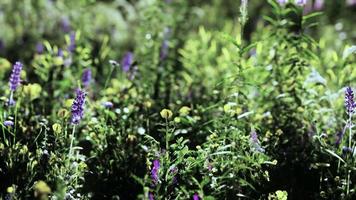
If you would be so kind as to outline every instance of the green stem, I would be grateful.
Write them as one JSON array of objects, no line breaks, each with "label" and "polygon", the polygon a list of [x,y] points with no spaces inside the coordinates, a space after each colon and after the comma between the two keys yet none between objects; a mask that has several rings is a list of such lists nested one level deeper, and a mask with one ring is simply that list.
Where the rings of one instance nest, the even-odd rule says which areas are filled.
[{"label": "green stem", "polygon": [[106,89],[111,76],[113,72],[115,67],[111,67],[110,73],[109,74],[105,82],[104,89],[105,90]]},{"label": "green stem", "polygon": [[74,139],[75,129],[76,126],[74,124],[71,136],[71,139],[69,151],[69,158],[73,157],[72,156],[72,153],[73,149],[72,151]]}]

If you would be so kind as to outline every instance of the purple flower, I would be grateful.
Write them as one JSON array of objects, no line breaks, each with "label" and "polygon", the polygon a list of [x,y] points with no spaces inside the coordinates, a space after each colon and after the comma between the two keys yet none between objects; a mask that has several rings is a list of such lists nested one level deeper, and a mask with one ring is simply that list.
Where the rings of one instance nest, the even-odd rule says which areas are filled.
[{"label": "purple flower", "polygon": [[89,68],[88,68],[84,70],[82,76],[82,82],[85,88],[86,88],[90,85],[92,77],[91,69]]},{"label": "purple flower", "polygon": [[345,105],[347,113],[350,115],[355,111],[356,104],[354,100],[354,93],[351,87],[347,87],[345,91]]},{"label": "purple flower", "polygon": [[156,160],[153,161],[153,166],[151,172],[151,177],[154,183],[154,184],[158,184],[157,183],[159,180],[159,175],[158,175],[160,167],[160,161],[156,159]]},{"label": "purple flower", "polygon": [[44,50],[44,47],[42,43],[38,42],[36,45],[36,51],[38,54],[42,54]]},{"label": "purple flower", "polygon": [[264,152],[265,150],[260,146],[260,142],[259,142],[257,134],[255,130],[254,131],[254,127],[251,131],[250,136],[250,141],[252,142],[250,142],[253,149],[259,152]]},{"label": "purple flower", "polygon": [[86,93],[84,92],[79,89],[77,89],[76,93],[76,97],[72,105],[71,110],[72,115],[71,119],[71,123],[75,125],[79,124],[80,121],[83,117],[84,113],[84,108]]},{"label": "purple flower", "polygon": [[109,101],[105,102],[102,104],[105,108],[113,108],[113,103]]},{"label": "purple flower", "polygon": [[61,23],[60,23],[62,31],[66,33],[69,33],[71,29],[70,22],[68,18],[62,18],[61,21]]},{"label": "purple flower", "polygon": [[352,6],[356,5],[356,0],[347,0],[346,4],[350,6]]},{"label": "purple flower", "polygon": [[314,4],[314,9],[317,10],[322,10],[324,7],[324,0],[316,0]]},{"label": "purple flower", "polygon": [[153,193],[149,192],[149,193],[148,197],[149,195],[149,200],[154,200],[154,196]]},{"label": "purple flower", "polygon": [[57,57],[63,57],[63,50],[60,48],[59,48],[57,53]]},{"label": "purple flower", "polygon": [[352,153],[353,151],[353,149],[349,147],[343,146],[342,151],[342,155],[346,155],[348,153]]},{"label": "purple flower", "polygon": [[131,52],[127,52],[124,56],[121,62],[122,68],[122,70],[126,73],[130,70],[131,66],[133,63],[133,53]]},{"label": "purple flower", "polygon": [[19,85],[21,81],[20,76],[23,65],[22,63],[18,62],[17,61],[13,67],[12,73],[11,74],[9,83],[10,87],[10,89],[11,91],[15,91]]},{"label": "purple flower", "polygon": [[72,32],[69,37],[69,42],[68,51],[72,53],[72,51],[73,53],[76,47],[75,41],[76,37],[76,32]]},{"label": "purple flower", "polygon": [[3,122],[3,125],[8,127],[12,127],[14,124],[14,122],[10,120],[7,120]]},{"label": "purple flower", "polygon": [[287,0],[277,0],[278,3],[282,5],[287,3]]},{"label": "purple flower", "polygon": [[307,2],[307,0],[295,0],[295,2],[297,5],[304,6]]},{"label": "purple flower", "polygon": [[193,196],[193,200],[199,200],[200,198],[198,194],[196,192]]}]

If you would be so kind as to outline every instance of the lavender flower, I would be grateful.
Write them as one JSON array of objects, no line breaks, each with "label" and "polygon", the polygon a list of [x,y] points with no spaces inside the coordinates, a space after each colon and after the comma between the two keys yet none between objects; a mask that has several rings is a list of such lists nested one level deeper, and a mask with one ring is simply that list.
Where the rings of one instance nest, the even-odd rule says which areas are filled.
[{"label": "lavender flower", "polygon": [[20,76],[23,65],[22,63],[18,62],[17,61],[13,67],[12,74],[11,74],[9,82],[10,88],[11,91],[15,91],[19,85],[21,81]]},{"label": "lavender flower", "polygon": [[72,32],[69,37],[70,40],[69,41],[68,51],[72,53],[72,51],[73,53],[76,47],[75,41],[76,37],[76,33],[74,32]]},{"label": "lavender flower", "polygon": [[199,200],[200,198],[198,194],[196,192],[193,196],[193,200]]},{"label": "lavender flower", "polygon": [[345,105],[347,113],[350,115],[355,111],[356,105],[356,104],[354,100],[354,93],[351,87],[347,87],[345,91]]},{"label": "lavender flower", "polygon": [[63,50],[60,48],[59,48],[57,53],[57,57],[63,57]]},{"label": "lavender flower", "polygon": [[352,6],[356,5],[356,0],[347,0],[346,4],[350,6]]},{"label": "lavender flower", "polygon": [[283,5],[287,3],[287,0],[277,0],[277,2],[281,5]]},{"label": "lavender flower", "polygon": [[62,31],[66,33],[69,33],[71,29],[70,22],[68,18],[62,18],[61,21],[61,23],[60,23]]},{"label": "lavender flower", "polygon": [[304,6],[307,2],[307,0],[295,0],[295,2],[297,5]]},{"label": "lavender flower", "polygon": [[317,10],[322,10],[324,7],[324,0],[316,0],[314,4],[314,9]]},{"label": "lavender flower", "polygon": [[259,152],[264,152],[265,150],[260,146],[260,142],[259,142],[257,134],[254,128],[252,128],[250,135],[250,141],[251,141],[250,143],[253,149],[254,149]]},{"label": "lavender flower", "polygon": [[14,125],[14,122],[10,120],[5,120],[3,123],[4,126],[11,127]]},{"label": "lavender flower", "polygon": [[342,155],[344,155],[344,156],[348,153],[352,153],[353,151],[353,149],[349,147],[343,146],[342,151]]},{"label": "lavender flower", "polygon": [[36,51],[38,54],[42,54],[44,50],[44,47],[42,43],[38,42],[36,45]]},{"label": "lavender flower", "polygon": [[71,112],[72,114],[71,123],[75,125],[79,124],[80,121],[83,117],[84,113],[84,109],[85,99],[86,95],[85,92],[84,92],[79,89],[77,89],[76,93],[76,97],[72,105]]},{"label": "lavender flower", "polygon": [[157,159],[153,161],[153,166],[151,172],[151,177],[155,185],[156,183],[157,185],[157,183],[159,180],[159,175],[158,175],[160,167],[160,164],[159,159],[158,161]]},{"label": "lavender flower", "polygon": [[85,88],[89,87],[89,86],[91,82],[92,76],[91,70],[92,69],[88,68],[84,70],[82,76],[82,82]]},{"label": "lavender flower", "polygon": [[149,200],[154,200],[154,196],[153,193],[149,192],[149,193],[148,197],[149,195]]},{"label": "lavender flower", "polygon": [[131,52],[127,52],[124,56],[121,62],[122,68],[122,70],[126,73],[130,70],[131,66],[133,63],[133,53]]},{"label": "lavender flower", "polygon": [[113,103],[109,101],[105,102],[102,104],[105,108],[113,108]]}]

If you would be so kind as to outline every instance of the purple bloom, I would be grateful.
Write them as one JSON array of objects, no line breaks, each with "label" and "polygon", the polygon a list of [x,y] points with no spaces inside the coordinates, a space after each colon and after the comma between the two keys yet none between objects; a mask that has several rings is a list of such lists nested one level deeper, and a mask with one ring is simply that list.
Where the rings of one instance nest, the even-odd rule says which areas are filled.
[{"label": "purple bloom", "polygon": [[304,6],[307,2],[307,0],[295,0],[295,2],[297,5]]},{"label": "purple bloom", "polygon": [[14,122],[10,120],[7,120],[3,122],[3,125],[9,127],[13,126],[14,124]]},{"label": "purple bloom", "polygon": [[63,57],[63,50],[60,48],[59,48],[57,53],[57,57]]},{"label": "purple bloom", "polygon": [[148,197],[149,195],[149,200],[154,200],[154,196],[153,193],[149,192],[149,193]]},{"label": "purple bloom", "polygon": [[278,3],[282,5],[287,3],[287,0],[277,0]]},{"label": "purple bloom", "polygon": [[133,63],[133,53],[131,52],[127,52],[124,56],[121,62],[122,68],[122,70],[126,73],[130,70],[131,66]]},{"label": "purple bloom", "polygon": [[354,93],[351,87],[347,87],[345,91],[345,104],[346,110],[349,115],[353,113],[355,111],[356,105],[355,101],[354,100]]},{"label": "purple bloom", "polygon": [[353,149],[349,147],[343,146],[342,151],[342,155],[346,155],[348,153],[352,153],[353,151]]},{"label": "purple bloom", "polygon": [[76,37],[76,33],[74,32],[72,32],[69,37],[70,40],[69,41],[68,51],[72,53],[72,51],[73,53],[76,47],[75,41]]},{"label": "purple bloom", "polygon": [[71,123],[75,125],[79,124],[80,120],[83,118],[84,112],[84,108],[86,93],[82,91],[79,89],[77,89],[76,93],[76,97],[72,105],[71,111],[72,115],[71,119]]},{"label": "purple bloom", "polygon": [[42,54],[44,50],[44,47],[42,43],[38,42],[36,45],[36,51],[38,54]]},{"label": "purple bloom", "polygon": [[264,152],[265,150],[260,146],[260,142],[259,142],[257,134],[255,130],[254,131],[254,127],[251,131],[250,135],[250,139],[252,148],[259,152]]},{"label": "purple bloom", "polygon": [[69,33],[71,29],[70,22],[68,19],[69,18],[62,18],[61,21],[61,23],[60,23],[62,31],[66,33]]},{"label": "purple bloom", "polygon": [[314,4],[314,9],[317,10],[322,10],[324,7],[324,0],[316,0]]},{"label": "purple bloom", "polygon": [[158,172],[159,174],[160,165],[160,161],[156,159],[156,160],[153,161],[153,166],[151,172],[151,177],[155,185],[156,183],[157,185],[157,183],[159,180],[159,176]]},{"label": "purple bloom", "polygon": [[10,77],[9,86],[10,84],[10,89],[11,91],[15,91],[16,89],[19,85],[21,81],[20,76],[23,65],[22,63],[18,62],[17,61],[13,67],[12,73]]},{"label": "purple bloom", "polygon": [[196,192],[193,196],[193,200],[199,200],[200,198],[198,194]]},{"label": "purple bloom", "polygon": [[82,82],[85,88],[86,88],[90,85],[92,77],[91,69],[89,68],[88,68],[84,70],[82,76]]},{"label": "purple bloom", "polygon": [[109,101],[105,102],[104,101],[103,106],[106,108],[113,108],[113,103]]},{"label": "purple bloom", "polygon": [[356,5],[356,0],[347,0],[346,4],[350,6],[352,6]]}]

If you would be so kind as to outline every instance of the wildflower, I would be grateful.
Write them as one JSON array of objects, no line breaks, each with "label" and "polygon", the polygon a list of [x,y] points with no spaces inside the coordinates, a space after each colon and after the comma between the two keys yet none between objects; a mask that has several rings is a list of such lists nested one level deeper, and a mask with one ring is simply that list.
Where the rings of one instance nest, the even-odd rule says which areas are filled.
[{"label": "wildflower", "polygon": [[295,0],[295,2],[297,5],[304,6],[307,2],[307,0]]},{"label": "wildflower", "polygon": [[149,193],[148,197],[149,195],[149,200],[154,200],[154,196],[153,193],[149,192]]},{"label": "wildflower", "polygon": [[165,119],[167,119],[171,118],[173,114],[171,110],[167,109],[163,109],[160,113],[161,117]]},{"label": "wildflower", "polygon": [[196,192],[193,196],[193,200],[199,200],[200,198],[198,194]]},{"label": "wildflower", "polygon": [[42,54],[44,51],[44,47],[42,43],[38,42],[36,45],[36,51],[38,54]]},{"label": "wildflower", "polygon": [[184,116],[188,115],[191,109],[189,107],[185,106],[182,107],[182,109],[181,107],[179,111],[180,115]]},{"label": "wildflower", "polygon": [[72,32],[69,37],[69,43],[68,50],[69,52],[73,52],[75,50],[76,46],[75,41],[76,37],[76,33],[74,32]]},{"label": "wildflower", "polygon": [[151,177],[155,185],[159,180],[159,176],[158,173],[159,175],[160,164],[159,159],[158,161],[157,159],[153,161],[153,166],[151,172]]},{"label": "wildflower", "polygon": [[60,23],[62,31],[66,33],[69,33],[71,29],[70,22],[68,18],[62,18],[61,21],[61,23]]},{"label": "wildflower", "polygon": [[121,62],[122,68],[122,70],[126,73],[130,70],[131,66],[133,63],[133,53],[131,52],[127,52],[124,56]]},{"label": "wildflower", "polygon": [[83,118],[84,112],[85,96],[86,96],[85,92],[84,92],[79,89],[76,92],[76,97],[74,101],[73,102],[71,109],[72,116],[71,121],[71,123],[75,125],[79,124],[80,120]]},{"label": "wildflower", "polygon": [[14,122],[10,120],[5,120],[3,123],[4,126],[10,127],[14,125]]},{"label": "wildflower", "polygon": [[356,0],[347,0],[346,3],[347,5],[352,6],[356,5]]},{"label": "wildflower", "polygon": [[36,197],[40,197],[42,199],[47,196],[47,195],[51,193],[51,189],[45,182],[40,180],[41,181],[37,181],[34,186],[35,194],[34,196]]},{"label": "wildflower", "polygon": [[19,62],[16,62],[14,66],[13,67],[12,73],[10,77],[9,86],[10,84],[10,89],[11,91],[15,91],[19,85],[21,81],[20,76],[21,71],[23,66],[23,64]]},{"label": "wildflower", "polygon": [[63,50],[59,48],[57,53],[57,57],[63,57],[64,56],[63,51]]},{"label": "wildflower", "polygon": [[346,110],[349,115],[353,113],[355,111],[356,105],[355,101],[354,100],[354,93],[351,87],[347,87],[345,91],[345,104]]},{"label": "wildflower", "polygon": [[352,153],[353,151],[353,149],[349,147],[343,146],[342,150],[342,154],[345,155],[349,153]]},{"label": "wildflower", "polygon": [[92,77],[91,69],[90,68],[86,68],[88,69],[85,69],[82,75],[82,81],[85,88],[87,88],[90,84]]},{"label": "wildflower", "polygon": [[324,0],[316,0],[314,4],[314,9],[317,10],[322,10],[324,6]]},{"label": "wildflower", "polygon": [[254,149],[259,152],[264,152],[265,150],[260,146],[260,142],[259,142],[257,134],[254,128],[252,128],[250,135],[250,143],[253,149]]},{"label": "wildflower", "polygon": [[277,0],[278,3],[282,5],[287,3],[287,0]]},{"label": "wildflower", "polygon": [[112,108],[113,107],[113,103],[109,101],[105,102],[104,101],[103,106],[106,108]]}]

